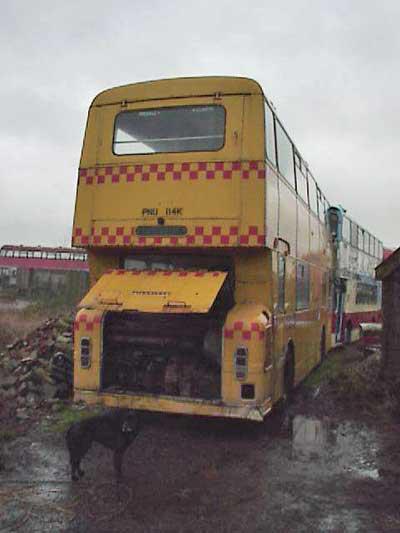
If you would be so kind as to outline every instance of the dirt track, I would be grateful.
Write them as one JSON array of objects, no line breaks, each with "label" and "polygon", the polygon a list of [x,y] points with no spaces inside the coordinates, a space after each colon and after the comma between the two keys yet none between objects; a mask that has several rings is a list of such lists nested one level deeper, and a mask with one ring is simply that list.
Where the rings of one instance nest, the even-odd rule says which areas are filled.
[{"label": "dirt track", "polygon": [[400,531],[400,460],[399,428],[378,424],[366,425],[331,416],[318,418],[309,414],[320,398],[304,400],[300,389],[297,402],[286,412],[276,412],[261,425],[228,421],[147,414],[142,432],[125,457],[124,481],[118,488],[113,479],[111,453],[96,444],[83,464],[87,476],[79,483],[70,483],[67,456],[62,435],[44,430],[42,420],[28,434],[17,439],[7,454],[9,461],[8,469],[0,477],[0,531],[61,531],[79,532],[118,531],[153,532],[306,532],[314,531],[361,532]]}]

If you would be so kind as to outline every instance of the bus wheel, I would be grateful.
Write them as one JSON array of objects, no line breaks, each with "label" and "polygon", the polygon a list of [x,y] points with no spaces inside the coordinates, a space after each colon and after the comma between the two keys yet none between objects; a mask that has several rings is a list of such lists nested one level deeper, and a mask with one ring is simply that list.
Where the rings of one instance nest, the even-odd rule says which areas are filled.
[{"label": "bus wheel", "polygon": [[349,322],[346,327],[345,332],[345,338],[344,340],[345,344],[350,344],[352,340],[352,324]]},{"label": "bus wheel", "polygon": [[292,345],[288,345],[286,353],[284,371],[284,394],[285,402],[289,403],[291,400],[294,388],[295,374],[295,366],[294,349]]},{"label": "bus wheel", "polygon": [[327,354],[326,349],[326,338],[325,327],[323,327],[321,331],[320,346],[320,359],[321,363],[325,359]]}]

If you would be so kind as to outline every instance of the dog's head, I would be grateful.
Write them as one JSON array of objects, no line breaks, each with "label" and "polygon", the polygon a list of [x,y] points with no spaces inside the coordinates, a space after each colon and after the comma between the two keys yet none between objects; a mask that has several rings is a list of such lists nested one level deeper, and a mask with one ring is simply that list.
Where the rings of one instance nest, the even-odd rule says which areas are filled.
[{"label": "dog's head", "polygon": [[136,413],[134,412],[129,412],[125,414],[124,415],[122,419],[121,431],[124,433],[132,434],[136,434],[138,433],[139,425],[138,417]]}]

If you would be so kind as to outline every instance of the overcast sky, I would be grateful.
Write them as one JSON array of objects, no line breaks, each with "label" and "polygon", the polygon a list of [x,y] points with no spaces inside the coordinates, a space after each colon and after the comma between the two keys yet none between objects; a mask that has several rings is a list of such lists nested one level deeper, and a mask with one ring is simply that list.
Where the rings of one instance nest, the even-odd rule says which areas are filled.
[{"label": "overcast sky", "polygon": [[69,245],[75,196],[77,171],[88,106],[95,95],[105,88],[144,80],[193,75],[237,75],[251,77],[259,81],[331,203],[341,203],[351,216],[390,246],[400,245],[399,219],[400,173],[397,168],[400,128],[400,2],[396,0],[287,1],[253,0],[245,2],[234,0],[149,0],[111,1],[0,0],[0,66],[1,70],[0,101],[1,116],[0,127],[0,243]]}]

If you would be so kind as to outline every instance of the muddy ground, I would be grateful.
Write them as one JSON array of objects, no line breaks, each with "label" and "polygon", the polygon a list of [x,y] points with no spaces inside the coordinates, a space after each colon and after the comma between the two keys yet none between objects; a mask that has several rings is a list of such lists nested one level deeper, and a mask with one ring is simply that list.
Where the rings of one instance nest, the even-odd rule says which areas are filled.
[{"label": "muddy ground", "polygon": [[[0,473],[0,531],[55,532],[247,532],[365,532],[400,531],[400,425],[386,416],[362,416],[350,405],[336,409],[331,397],[318,388],[304,385],[298,389],[291,407],[274,412],[261,424],[166,415],[145,414],[142,431],[125,456],[123,481],[119,485],[114,481],[111,452],[95,444],[82,464],[87,474],[80,482],[71,483],[63,433],[55,430],[62,414],[44,411],[29,429],[7,445],[5,454],[6,470]],[[353,360],[356,352],[352,346],[341,357]]]}]

